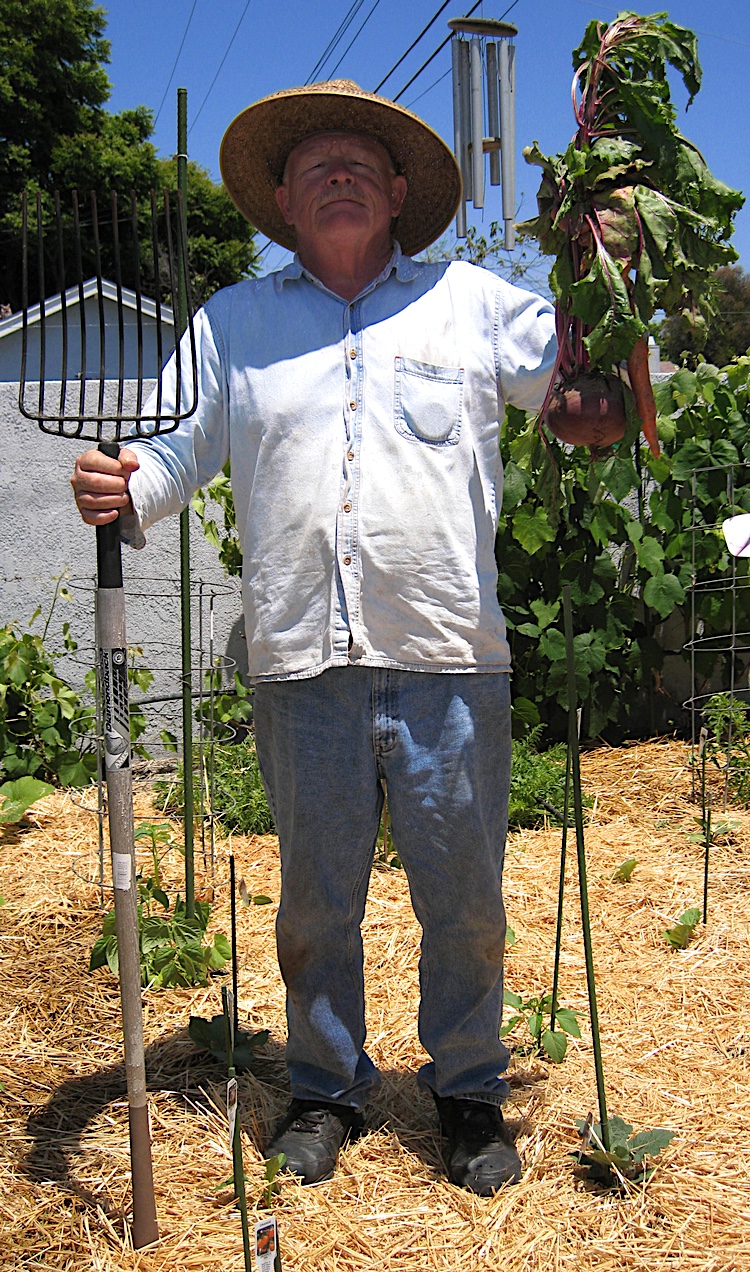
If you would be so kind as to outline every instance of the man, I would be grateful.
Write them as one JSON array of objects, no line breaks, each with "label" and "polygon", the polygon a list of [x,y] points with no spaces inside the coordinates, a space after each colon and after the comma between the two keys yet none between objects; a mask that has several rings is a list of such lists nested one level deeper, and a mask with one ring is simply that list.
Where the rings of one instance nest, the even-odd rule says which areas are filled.
[{"label": "man", "polygon": [[[361,1109],[379,1080],[365,1043],[361,920],[386,785],[393,830],[422,930],[420,1038],[430,1057],[417,1078],[436,1100],[451,1181],[485,1195],[520,1177],[520,1161],[501,1117],[508,1053],[499,1039],[505,923],[501,886],[510,764],[509,651],[496,595],[495,532],[501,493],[499,429],[505,402],[537,409],[545,396],[555,353],[553,312],[546,302],[466,263],[417,264],[409,258],[442,234],[457,209],[461,179],[449,148],[417,117],[345,80],[279,93],[250,107],[230,126],[222,146],[223,181],[249,221],[297,254],[286,270],[218,292],[196,317],[200,387],[198,410],[175,433],[128,447],[114,461],[93,450],[79,458],[72,484],[84,520],[99,525],[122,513],[134,539],[158,518],[178,509],[230,459],[243,552],[243,595],[258,756],[281,844],[282,893],[277,925],[278,955],[286,987],[291,1106],[269,1145],[306,1184],[331,1176],[342,1142],[362,1129]],[[163,375],[165,403],[175,394],[173,365]]]}]

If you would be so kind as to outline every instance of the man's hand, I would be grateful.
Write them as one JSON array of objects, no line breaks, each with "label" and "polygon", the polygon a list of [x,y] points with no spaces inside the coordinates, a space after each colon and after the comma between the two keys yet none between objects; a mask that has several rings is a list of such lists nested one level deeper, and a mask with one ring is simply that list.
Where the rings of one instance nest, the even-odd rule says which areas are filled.
[{"label": "man's hand", "polygon": [[73,476],[71,481],[77,506],[84,521],[91,525],[104,525],[115,520],[120,511],[132,512],[133,508],[128,489],[128,484],[131,473],[139,468],[139,462],[136,454],[132,449],[122,448],[117,459],[111,458],[97,449],[88,450],[77,459]]}]

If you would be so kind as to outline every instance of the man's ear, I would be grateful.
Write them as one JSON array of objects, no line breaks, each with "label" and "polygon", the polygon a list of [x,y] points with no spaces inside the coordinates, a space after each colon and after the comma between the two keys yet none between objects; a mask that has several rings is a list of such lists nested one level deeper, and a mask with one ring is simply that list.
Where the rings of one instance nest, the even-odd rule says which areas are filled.
[{"label": "man's ear", "polygon": [[275,197],[285,222],[290,225],[294,224],[290,215],[290,204],[288,191],[285,185],[281,184],[275,189]]},{"label": "man's ear", "polygon": [[393,178],[392,187],[392,207],[391,214],[394,219],[400,214],[401,208],[407,192],[407,183],[405,177],[399,175]]}]

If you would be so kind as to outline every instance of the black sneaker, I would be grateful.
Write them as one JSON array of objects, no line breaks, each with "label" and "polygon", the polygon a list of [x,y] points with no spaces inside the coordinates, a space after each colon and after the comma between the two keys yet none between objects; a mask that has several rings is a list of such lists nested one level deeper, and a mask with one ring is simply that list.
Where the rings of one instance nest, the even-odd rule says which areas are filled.
[{"label": "black sneaker", "polygon": [[438,1112],[442,1133],[448,1141],[447,1162],[448,1177],[451,1182],[482,1196],[490,1196],[506,1183],[517,1183],[522,1177],[521,1163],[499,1106],[472,1099],[442,1098],[433,1093]]},{"label": "black sneaker", "polygon": [[342,1105],[293,1099],[285,1116],[276,1129],[273,1137],[266,1150],[266,1159],[285,1153],[286,1160],[283,1168],[299,1177],[303,1185],[311,1185],[330,1179],[334,1173],[339,1151],[343,1144],[358,1137],[363,1129],[362,1115],[356,1109]]}]

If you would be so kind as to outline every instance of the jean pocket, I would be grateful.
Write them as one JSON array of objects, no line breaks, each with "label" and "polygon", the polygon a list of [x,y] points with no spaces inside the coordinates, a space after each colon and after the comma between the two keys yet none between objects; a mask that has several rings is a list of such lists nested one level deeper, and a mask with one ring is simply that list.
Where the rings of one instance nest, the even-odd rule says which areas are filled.
[{"label": "jean pocket", "polygon": [[459,441],[460,432],[464,373],[462,368],[438,366],[398,356],[395,360],[395,427],[402,436],[434,446],[454,445]]}]

